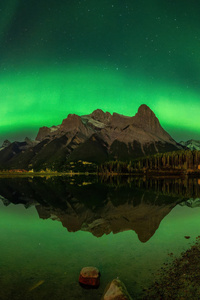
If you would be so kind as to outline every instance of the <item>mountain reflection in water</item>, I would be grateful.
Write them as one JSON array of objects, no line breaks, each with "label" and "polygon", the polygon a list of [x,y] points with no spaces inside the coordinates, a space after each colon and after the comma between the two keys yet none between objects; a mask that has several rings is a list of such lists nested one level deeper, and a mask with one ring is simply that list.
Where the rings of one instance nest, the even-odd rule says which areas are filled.
[{"label": "mountain reflection in water", "polygon": [[141,242],[147,242],[154,234],[158,228],[163,218],[178,204],[192,206],[200,196],[200,189],[199,180],[194,178],[178,179],[175,178],[171,179],[164,178],[156,179],[139,179],[127,177],[116,177],[104,179],[93,177],[83,177],[56,177],[44,178],[38,177],[30,178],[0,178],[0,198],[6,206],[11,203],[18,204],[22,204],[27,208],[34,205],[40,218],[45,219],[51,219],[59,221],[71,232],[79,231],[79,230],[91,232],[95,237],[100,237],[104,234],[116,233],[128,230],[132,230],[136,232]]}]

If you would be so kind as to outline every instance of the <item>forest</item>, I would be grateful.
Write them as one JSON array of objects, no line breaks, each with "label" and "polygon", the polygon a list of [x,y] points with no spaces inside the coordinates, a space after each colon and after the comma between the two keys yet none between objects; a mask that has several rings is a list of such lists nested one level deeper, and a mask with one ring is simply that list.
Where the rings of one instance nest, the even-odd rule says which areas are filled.
[{"label": "forest", "polygon": [[137,172],[141,173],[148,173],[148,171],[165,171],[172,172],[177,171],[185,173],[190,172],[200,172],[200,151],[194,150],[179,150],[181,151],[176,151],[165,153],[158,153],[154,155],[148,156],[133,160],[127,161],[110,161],[102,163],[98,167],[98,173],[133,173]]}]

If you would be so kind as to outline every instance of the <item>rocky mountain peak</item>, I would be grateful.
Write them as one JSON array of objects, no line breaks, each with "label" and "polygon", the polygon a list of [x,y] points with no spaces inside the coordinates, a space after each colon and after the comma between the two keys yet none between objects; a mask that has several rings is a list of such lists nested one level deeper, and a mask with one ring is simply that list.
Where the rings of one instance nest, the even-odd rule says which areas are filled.
[{"label": "rocky mountain peak", "polygon": [[[75,114],[70,114],[63,120],[61,125],[47,127],[45,126],[40,128],[35,141],[32,141],[26,138],[24,142],[16,142],[7,147],[0,148],[0,166],[3,168],[11,166],[15,168],[28,168],[31,164],[31,168],[40,169],[45,168],[48,166],[53,169],[63,169],[63,162],[67,163],[70,161],[79,161],[79,160],[97,163],[109,160],[120,160],[125,161],[160,152],[172,151],[184,148],[179,144],[177,144],[165,130],[161,126],[158,119],[150,108],[146,105],[141,105],[136,115],[131,117],[116,113],[111,114],[100,109],[95,110],[91,114],[79,116]],[[41,163],[41,156],[45,159]]]},{"label": "rocky mountain peak", "polygon": [[8,147],[11,143],[9,140],[5,140],[0,148],[0,151]]},{"label": "rocky mountain peak", "polygon": [[76,131],[77,132],[81,132],[86,135],[87,135],[87,129],[83,123],[81,117],[75,114],[69,114],[67,118],[63,120],[61,125],[59,129],[60,132],[72,132]]},{"label": "rocky mountain peak", "polygon": [[50,128],[49,128],[45,126],[44,126],[40,128],[35,140],[37,141],[41,141],[50,134],[51,131]]},{"label": "rocky mountain peak", "polygon": [[111,123],[112,126],[115,127],[121,128],[121,129],[131,124],[132,123],[132,119],[134,118],[126,116],[125,116],[121,114],[115,113],[113,113]]},{"label": "rocky mountain peak", "polygon": [[151,109],[150,108],[150,107],[145,104],[144,104],[140,105],[140,107],[138,109],[138,113],[153,113],[155,115]]},{"label": "rocky mountain peak", "polygon": [[9,140],[5,140],[2,145],[2,148],[8,147],[11,143]]},{"label": "rocky mountain peak", "polygon": [[140,123],[145,123],[143,122],[148,123],[157,122],[158,120],[154,113],[147,105],[144,104],[140,106],[137,113],[136,112],[135,119]]},{"label": "rocky mountain peak", "polygon": [[65,130],[69,131],[73,130],[82,125],[82,122],[80,116],[79,116],[75,114],[69,114],[66,119],[63,120],[60,128],[61,131],[67,131]]},{"label": "rocky mountain peak", "polygon": [[101,122],[105,124],[108,124],[110,121],[112,116],[111,115],[109,112],[103,112],[103,110],[99,109],[97,109],[93,111],[91,115],[92,118],[97,121]]},{"label": "rocky mountain peak", "polygon": [[171,138],[166,131],[162,128],[158,119],[154,113],[147,105],[144,104],[139,107],[138,111],[133,119],[133,124],[144,129],[144,130],[152,133],[164,139],[168,138],[172,139]]},{"label": "rocky mountain peak", "polygon": [[92,112],[91,117],[95,119],[103,117],[105,113],[104,114],[103,110],[99,109],[97,109]]}]

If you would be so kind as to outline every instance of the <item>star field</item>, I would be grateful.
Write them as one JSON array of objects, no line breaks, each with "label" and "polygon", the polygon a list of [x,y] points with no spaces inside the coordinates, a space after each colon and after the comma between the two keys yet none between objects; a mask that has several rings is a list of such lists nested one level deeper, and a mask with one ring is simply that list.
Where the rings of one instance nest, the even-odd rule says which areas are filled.
[{"label": "star field", "polygon": [[200,139],[200,125],[199,121],[200,107],[200,5],[199,1],[176,0],[172,1],[149,0],[109,0],[85,0],[80,1],[72,0],[63,1],[59,0],[28,0],[2,0],[0,6],[0,102],[1,106],[0,139],[18,137],[23,138],[27,135],[34,137],[39,126],[59,124],[70,113],[84,114],[92,112],[96,108],[128,115],[134,115],[139,105],[145,103],[155,112],[162,125],[177,141],[193,138]]}]

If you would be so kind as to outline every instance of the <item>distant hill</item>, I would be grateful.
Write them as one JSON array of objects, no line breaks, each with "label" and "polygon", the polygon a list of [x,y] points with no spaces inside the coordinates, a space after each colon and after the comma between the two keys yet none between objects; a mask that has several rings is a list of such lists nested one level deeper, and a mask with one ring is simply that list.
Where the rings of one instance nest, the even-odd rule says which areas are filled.
[{"label": "distant hill", "polygon": [[31,141],[27,139],[23,142],[5,143],[0,152],[0,168],[11,169],[33,169],[38,170],[48,168],[55,170],[65,170],[69,162],[82,160],[96,163],[100,163],[110,160],[116,160],[126,161],[147,155],[182,149],[185,148],[176,142],[161,126],[159,121],[152,110],[146,105],[141,105],[136,115],[131,117],[126,116],[116,113],[111,114],[98,109],[87,115],[80,116],[73,114],[69,114],[67,118],[63,120],[61,125],[56,126],[40,128],[35,141]]}]

